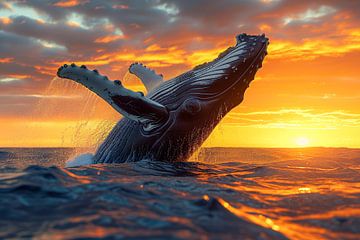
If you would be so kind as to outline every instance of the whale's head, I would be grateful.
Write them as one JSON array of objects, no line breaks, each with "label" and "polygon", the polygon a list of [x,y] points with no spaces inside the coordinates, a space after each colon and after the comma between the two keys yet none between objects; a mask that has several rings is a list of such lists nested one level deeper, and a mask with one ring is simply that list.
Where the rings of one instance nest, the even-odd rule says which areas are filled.
[{"label": "whale's head", "polygon": [[202,64],[179,76],[166,82],[148,96],[166,106],[171,110],[177,108],[185,103],[185,108],[196,111],[205,105],[214,111],[221,106],[223,114],[242,102],[244,94],[250,83],[254,78],[257,71],[262,65],[262,61],[267,53],[268,39],[264,34],[255,36],[245,34],[241,34],[236,37],[236,46],[230,47],[220,54],[217,58],[210,62]]},{"label": "whale's head", "polygon": [[262,66],[262,62],[267,52],[266,50],[269,43],[265,35],[251,36],[245,34],[241,34],[236,37],[236,42],[235,46],[229,48],[220,54],[216,59],[211,62],[200,65],[196,67],[192,70],[197,77],[193,79],[189,79],[189,83],[194,89],[202,89],[199,92],[202,98],[206,98],[210,101],[220,102],[227,110],[229,110],[241,103],[243,99],[245,90],[249,87],[250,82],[253,80],[258,69]]}]

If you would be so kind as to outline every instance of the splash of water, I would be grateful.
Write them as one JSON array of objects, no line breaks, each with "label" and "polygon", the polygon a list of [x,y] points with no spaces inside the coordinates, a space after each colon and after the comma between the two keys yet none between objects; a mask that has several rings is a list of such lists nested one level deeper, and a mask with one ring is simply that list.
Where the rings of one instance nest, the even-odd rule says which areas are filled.
[{"label": "splash of water", "polygon": [[91,92],[74,82],[54,77],[46,88],[38,102],[33,115],[35,119],[46,120],[62,121],[69,125],[62,131],[62,137],[58,140],[62,143],[60,147],[66,147],[71,146],[75,148],[74,155],[84,151],[93,151],[115,123],[114,121],[116,113],[109,114],[103,118],[97,116],[103,107],[100,99]]},{"label": "splash of water", "polygon": [[[61,143],[59,147],[66,147],[70,146],[74,147],[73,157],[85,152],[94,152],[106,137],[121,116],[100,98],[90,91],[77,83],[64,79],[54,77],[44,91],[39,99],[34,112],[33,122],[39,122],[46,120],[64,121],[68,125],[63,132],[60,141]],[[146,91],[140,80],[136,76],[126,72],[121,81],[125,85],[129,85],[132,90],[137,91]],[[33,125],[30,127],[34,129],[40,126]]]}]

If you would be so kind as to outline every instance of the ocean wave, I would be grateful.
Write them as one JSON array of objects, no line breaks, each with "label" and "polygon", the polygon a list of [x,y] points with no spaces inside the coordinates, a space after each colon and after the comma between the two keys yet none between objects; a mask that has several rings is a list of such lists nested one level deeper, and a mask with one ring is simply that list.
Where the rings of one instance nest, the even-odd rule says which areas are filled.
[{"label": "ocean wave", "polygon": [[107,238],[112,239],[134,238],[165,239],[237,239],[241,238],[258,239],[356,239],[359,233],[360,185],[360,175],[357,169],[358,157],[353,155],[345,164],[343,158],[339,161],[321,156],[301,160],[292,158],[276,162],[252,163],[235,161],[213,164],[193,162],[168,163],[146,160],[137,162],[120,164],[99,164],[68,168],[57,166],[46,166],[50,160],[44,160],[45,166],[35,165],[24,167],[9,167],[1,166],[0,177],[0,238],[77,239]]}]

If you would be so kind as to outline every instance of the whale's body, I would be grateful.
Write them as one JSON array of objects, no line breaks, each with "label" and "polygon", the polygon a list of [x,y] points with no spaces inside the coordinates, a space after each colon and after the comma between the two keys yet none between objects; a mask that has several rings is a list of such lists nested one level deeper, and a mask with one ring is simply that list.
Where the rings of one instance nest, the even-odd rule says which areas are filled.
[{"label": "whale's body", "polygon": [[125,117],[120,120],[97,150],[93,158],[93,163],[116,163],[140,160],[145,158],[166,161],[183,161],[187,159],[199,148],[222,118],[232,109],[242,102],[245,91],[253,79],[265,56],[268,40],[264,35],[258,36],[251,36],[241,33],[237,38],[237,42],[235,46],[228,49],[211,62],[200,65],[189,71],[177,77],[163,82],[162,77],[140,64],[132,64],[129,69],[131,73],[135,74],[143,81],[149,92],[147,96],[133,92],[123,87],[118,80],[113,82],[98,74],[97,70],[91,71],[87,70],[85,66],[78,67],[74,65],[61,67],[58,72],[58,76],[74,80],[84,85],[97,94],[110,104]]}]

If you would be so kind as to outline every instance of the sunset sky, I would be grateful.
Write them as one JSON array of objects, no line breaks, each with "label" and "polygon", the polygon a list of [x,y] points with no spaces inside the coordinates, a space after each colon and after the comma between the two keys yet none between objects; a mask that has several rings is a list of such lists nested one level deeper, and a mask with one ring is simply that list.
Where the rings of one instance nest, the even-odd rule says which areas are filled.
[{"label": "sunset sky", "polygon": [[310,1],[266,0],[179,1],[146,0],[117,1],[73,0],[63,1],[21,0],[15,1],[0,1],[0,146],[87,146],[99,141],[119,118],[119,114],[80,86],[60,79],[54,79],[58,67],[64,63],[86,64],[90,68],[95,68],[113,80],[120,78],[129,89],[143,89],[139,80],[126,73],[130,64],[136,61],[144,63],[169,79],[205,61],[212,60],[222,51],[235,43],[235,36],[240,33],[257,34],[265,33],[270,39],[269,53],[261,69],[247,91],[243,103],[227,115],[205,144],[205,146],[284,147],[318,146],[341,147],[360,147],[360,1],[349,1],[315,0]]}]

